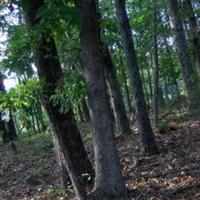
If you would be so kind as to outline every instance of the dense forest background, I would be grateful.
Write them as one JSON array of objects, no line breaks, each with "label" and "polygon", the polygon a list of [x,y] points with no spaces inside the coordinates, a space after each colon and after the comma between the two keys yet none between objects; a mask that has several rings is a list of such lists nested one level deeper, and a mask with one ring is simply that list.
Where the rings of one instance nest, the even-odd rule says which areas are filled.
[{"label": "dense forest background", "polygon": [[199,144],[200,138],[200,24],[200,2],[196,0],[115,0],[111,1],[97,0],[0,0],[0,133],[1,137],[0,154],[0,199],[4,200],[41,199],[115,200],[126,199],[200,199],[198,190],[200,186]]}]

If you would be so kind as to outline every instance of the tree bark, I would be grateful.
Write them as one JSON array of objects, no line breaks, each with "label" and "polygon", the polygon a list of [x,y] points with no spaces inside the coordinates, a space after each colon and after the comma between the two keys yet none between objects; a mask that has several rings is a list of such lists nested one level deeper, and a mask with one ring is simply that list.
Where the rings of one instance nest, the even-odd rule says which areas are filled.
[{"label": "tree bark", "polygon": [[124,101],[120,89],[119,83],[117,79],[116,74],[112,60],[110,53],[107,47],[104,46],[104,50],[105,68],[106,75],[109,85],[110,89],[116,115],[116,119],[118,130],[119,128],[120,135],[126,136],[130,134],[131,132],[131,131],[128,118],[126,112]]},{"label": "tree bark", "polygon": [[[88,174],[92,176],[93,172],[92,166],[84,147],[81,136],[76,124],[72,110],[70,109],[65,113],[59,113],[60,105],[54,105],[51,98],[55,93],[56,88],[62,88],[63,82],[64,77],[58,57],[55,42],[51,34],[51,30],[40,30],[40,37],[35,38],[35,47],[34,51],[37,69],[39,78],[43,82],[42,87],[42,99],[44,107],[46,110],[56,137],[62,150],[64,157],[64,163],[74,187],[77,198],[81,200],[84,199],[85,194],[81,184],[82,174]],[[30,29],[36,25],[39,24],[41,19],[38,16],[39,9],[44,5],[44,0],[29,0],[24,8],[28,25],[29,25]]]},{"label": "tree bark", "polygon": [[133,92],[137,119],[139,127],[140,134],[143,151],[146,154],[153,154],[158,152],[158,150],[154,137],[150,121],[144,96],[143,89],[140,76],[139,69],[137,61],[136,54],[133,41],[132,36],[131,30],[127,14],[125,4],[125,0],[115,0],[116,9],[117,13],[117,17],[119,22],[122,40],[125,50],[125,52],[128,68],[129,77],[130,79]]},{"label": "tree bark", "polygon": [[[178,84],[177,80],[175,76],[176,72],[175,71],[173,62],[171,54],[169,45],[167,41],[166,35],[164,35],[164,44],[166,49],[166,53],[168,57],[171,71],[171,74],[170,75],[172,83],[175,85],[176,89],[176,93],[178,100],[180,97],[180,93]],[[171,76],[172,74],[172,78]],[[167,72],[167,69],[166,70]]]},{"label": "tree bark", "polygon": [[125,70],[125,68],[123,64],[122,58],[120,55],[120,59],[119,57],[120,61],[120,63],[122,70],[122,74],[124,81],[124,86],[126,97],[127,104],[128,108],[128,111],[131,112],[132,110],[131,99],[128,85],[127,76]]},{"label": "tree bark", "polygon": [[187,104],[188,108],[187,109],[189,114],[195,114],[200,112],[200,100],[199,102],[200,96],[200,89],[198,83],[197,77],[193,68],[188,48],[184,31],[183,26],[180,15],[177,1],[173,0],[167,0],[169,12],[170,20],[170,24],[173,31],[177,49],[179,58],[181,64],[182,70],[182,74],[188,103]]},{"label": "tree bark", "polygon": [[154,99],[153,103],[154,113],[154,121],[156,125],[158,124],[159,116],[159,112],[158,108],[159,104],[159,71],[158,54],[157,36],[157,5],[156,0],[153,0],[153,59],[154,77]]},{"label": "tree bark", "polygon": [[86,99],[84,98],[83,97],[82,103],[82,107],[85,121],[88,122],[90,121],[90,117],[89,110]]},{"label": "tree bark", "polygon": [[146,61],[147,70],[148,80],[149,93],[151,102],[153,105],[153,90],[152,85],[151,74],[150,69],[152,68],[152,64],[151,53],[150,56],[150,65],[148,65],[148,61]]},{"label": "tree bark", "polygon": [[59,144],[59,142],[55,136],[55,133],[52,133],[53,140],[54,144],[54,147],[57,158],[57,163],[58,161],[61,177],[60,175],[63,188],[63,191],[66,192],[67,190],[67,188],[70,182],[71,182],[67,170],[63,161],[64,160],[63,155],[63,154],[62,150]]},{"label": "tree bark", "polygon": [[186,15],[187,20],[189,25],[189,37],[192,44],[193,56],[195,63],[196,69],[198,73],[198,74],[200,78],[200,33],[198,32],[197,21],[196,17],[194,13],[191,0],[182,0],[183,8]]},{"label": "tree bark", "polygon": [[78,0],[76,5],[80,8],[83,14],[83,19],[80,32],[80,39],[81,43],[82,55],[84,66],[86,82],[86,86],[88,94],[88,101],[90,108],[90,113],[93,126],[94,130],[93,133],[93,137],[95,160],[95,170],[96,174],[95,179],[95,186],[93,194],[96,197],[93,199],[103,199],[103,197],[109,198],[122,196],[126,193],[126,189],[120,166],[119,160],[113,140],[113,124],[111,115],[110,110],[110,105],[106,85],[104,74],[105,64],[105,58],[103,52],[102,45],[100,39],[100,28],[98,22],[98,18],[95,0]]}]

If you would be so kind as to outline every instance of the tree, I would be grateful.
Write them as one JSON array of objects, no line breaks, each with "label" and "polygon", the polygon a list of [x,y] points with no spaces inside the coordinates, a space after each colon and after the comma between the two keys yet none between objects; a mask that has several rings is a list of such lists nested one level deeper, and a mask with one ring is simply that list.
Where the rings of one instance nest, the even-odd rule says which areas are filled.
[{"label": "tree", "polygon": [[119,22],[122,40],[124,46],[127,64],[128,66],[129,79],[130,79],[134,97],[134,101],[139,128],[141,139],[142,146],[144,154],[153,154],[158,152],[158,150],[154,137],[149,117],[145,100],[141,81],[140,77],[139,68],[137,61],[136,54],[133,42],[132,35],[126,10],[125,4],[125,0],[115,0],[116,9],[117,13],[117,17]]},{"label": "tree", "polygon": [[126,112],[125,106],[122,94],[121,93],[119,83],[117,79],[116,73],[112,60],[110,53],[108,48],[104,45],[104,49],[105,67],[106,77],[107,77],[110,88],[115,110],[117,125],[119,129],[120,134],[124,136],[130,135],[131,131],[128,118]]},{"label": "tree", "polygon": [[[9,113],[9,118],[7,122],[5,119],[1,119],[3,118],[2,111],[1,113],[1,117],[0,121],[3,138],[3,142],[4,144],[14,140],[17,139],[17,135],[13,119],[13,117],[10,111],[8,111]],[[0,93],[1,91],[2,95],[6,95],[6,88],[5,90],[4,82],[3,82],[5,77],[1,72],[0,75]]]},{"label": "tree", "polygon": [[159,92],[159,69],[158,56],[158,52],[157,35],[157,5],[156,0],[153,0],[153,56],[154,74],[154,118],[156,126],[158,123],[158,110]]},{"label": "tree", "polygon": [[88,95],[88,100],[91,113],[90,113],[93,126],[94,129],[93,134],[93,138],[95,158],[95,180],[94,199],[103,199],[103,197],[107,197],[107,198],[123,196],[126,192],[124,180],[121,172],[120,165],[115,146],[113,142],[113,124],[111,115],[110,110],[110,106],[106,86],[104,74],[105,64],[105,59],[100,39],[100,28],[98,22],[98,18],[95,0],[80,0],[76,1],[77,7],[83,12],[83,18],[82,23],[80,29],[80,40],[82,52],[82,58],[84,65],[86,84]]},{"label": "tree", "polygon": [[[84,195],[83,193],[81,183],[81,179],[83,174],[93,174],[93,169],[86,152],[78,129],[75,121],[73,112],[70,107],[66,112],[60,112],[60,105],[54,104],[51,99],[54,94],[55,96],[56,89],[62,88],[64,78],[63,74],[57,53],[55,42],[49,29],[45,27],[41,27],[41,29],[39,32],[39,37],[34,37],[34,52],[35,58],[39,79],[43,82],[42,87],[42,101],[52,125],[55,138],[57,139],[62,150],[64,157],[64,163],[74,187],[76,193],[78,198],[82,200]],[[39,12],[40,9],[44,8],[44,0],[38,0],[34,1],[32,0],[30,1],[23,1],[23,7],[28,25],[30,31],[34,29],[37,25],[40,25],[41,17],[38,18]]]},{"label": "tree", "polygon": [[186,16],[187,22],[188,20],[189,30],[189,35],[192,46],[193,56],[197,72],[200,78],[200,35],[198,31],[197,22],[197,21],[193,8],[191,0],[182,0],[183,8],[183,10]]},{"label": "tree", "polygon": [[200,108],[200,101],[199,103],[200,93],[199,84],[192,64],[188,48],[184,31],[183,26],[181,19],[177,1],[171,0],[167,0],[168,7],[169,11],[169,15],[170,19],[171,27],[173,31],[177,49],[179,58],[181,64],[182,70],[182,74],[186,93],[187,99],[188,113],[191,114],[195,114],[199,112]]}]

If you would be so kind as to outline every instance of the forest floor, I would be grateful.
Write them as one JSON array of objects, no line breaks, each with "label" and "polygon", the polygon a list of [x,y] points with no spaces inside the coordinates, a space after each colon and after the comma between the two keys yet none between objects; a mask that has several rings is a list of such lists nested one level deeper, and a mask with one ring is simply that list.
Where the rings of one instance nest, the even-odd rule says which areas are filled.
[{"label": "forest floor", "polygon": [[[141,155],[139,148],[137,128],[133,126],[133,134],[126,138],[116,137],[115,140],[119,153],[121,162],[129,193],[133,200],[169,200],[175,199],[184,200],[196,200],[200,199],[200,117],[193,117],[189,116],[182,111],[176,111],[164,112],[162,116],[162,122],[156,132],[156,137],[160,150],[160,154],[149,157],[145,157]],[[53,144],[49,134],[46,134],[22,138],[16,143],[18,152],[14,153],[9,145],[4,146],[0,145],[0,200],[70,200],[74,199],[72,190],[69,188],[67,195],[63,196],[59,180],[59,172],[53,148]],[[88,148],[92,155],[92,150],[90,137],[87,137],[86,140]],[[88,129],[83,126],[82,131],[88,132]]]}]

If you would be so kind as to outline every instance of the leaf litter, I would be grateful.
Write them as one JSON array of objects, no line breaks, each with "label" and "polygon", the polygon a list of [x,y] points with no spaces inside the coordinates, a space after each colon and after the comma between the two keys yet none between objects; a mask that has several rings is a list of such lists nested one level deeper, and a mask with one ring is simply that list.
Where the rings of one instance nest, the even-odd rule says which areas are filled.
[{"label": "leaf litter", "polygon": [[[133,127],[133,134],[125,138],[119,136],[114,139],[116,143],[129,196],[133,200],[175,200],[196,200],[200,199],[200,126],[200,117],[192,117],[184,114],[174,118],[173,112],[167,116],[169,122],[163,127],[156,131],[156,138],[161,153],[153,156],[143,156],[140,151],[139,137],[137,127]],[[46,142],[44,138],[44,142],[38,147],[39,137],[33,141],[22,141],[17,144],[20,153],[15,154],[11,151],[9,146],[0,146],[0,200],[71,200],[75,199],[72,189],[70,188],[66,195],[62,193],[58,166],[56,162],[56,157],[53,149],[47,154],[43,152],[45,148],[43,148]],[[29,174],[37,177],[41,184],[34,186],[26,183],[26,179]],[[91,141],[88,140],[86,146],[90,152],[90,156],[93,156]],[[46,141],[48,137],[46,135]]]}]

